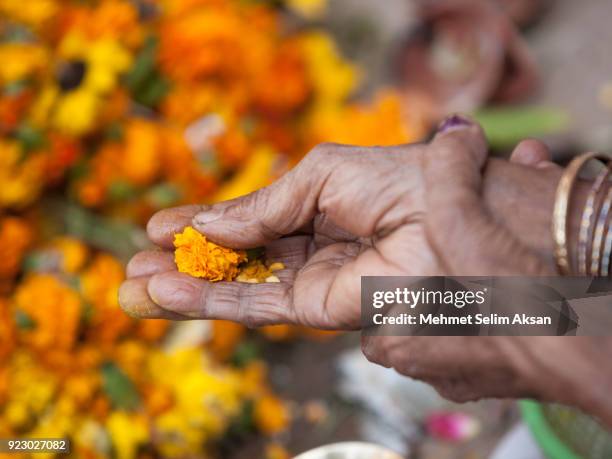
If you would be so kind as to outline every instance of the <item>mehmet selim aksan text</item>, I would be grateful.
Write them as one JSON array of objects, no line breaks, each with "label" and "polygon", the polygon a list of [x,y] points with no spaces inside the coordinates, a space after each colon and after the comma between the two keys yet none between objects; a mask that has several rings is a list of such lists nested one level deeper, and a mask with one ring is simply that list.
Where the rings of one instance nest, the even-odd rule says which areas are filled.
[{"label": "mehmet selim aksan text", "polygon": [[[378,325],[513,325],[552,325],[552,318],[547,316],[541,317],[517,313],[507,316],[496,314],[467,314],[463,316],[447,316],[443,314],[420,313],[418,316],[406,313],[386,316],[381,313],[373,315],[373,324]],[[384,291],[374,291],[373,296],[372,306],[377,309],[383,308],[387,305],[404,304],[413,310],[418,305],[438,304],[453,305],[459,309],[474,304],[481,305],[486,301],[487,287],[481,290],[453,291],[426,290],[425,287],[415,291],[407,288]]]}]

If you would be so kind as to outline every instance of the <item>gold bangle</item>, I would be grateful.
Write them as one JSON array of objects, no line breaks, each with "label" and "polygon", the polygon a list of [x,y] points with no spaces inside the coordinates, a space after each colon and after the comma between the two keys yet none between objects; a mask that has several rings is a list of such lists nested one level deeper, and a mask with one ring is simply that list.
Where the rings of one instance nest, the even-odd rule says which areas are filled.
[{"label": "gold bangle", "polygon": [[[610,212],[612,205],[612,188],[610,188],[607,193],[602,204],[598,217],[593,237],[593,242],[591,256],[591,260],[590,275],[608,276],[609,271],[609,253],[612,249],[612,242],[609,225],[606,229]],[[604,257],[601,256],[602,250],[602,245],[604,249]],[[607,261],[606,259],[606,250],[608,253]]]},{"label": "gold bangle", "polygon": [[599,159],[607,162],[608,157],[594,153],[585,153],[572,160],[564,172],[559,183],[557,188],[553,214],[552,228],[555,260],[560,274],[565,275],[571,274],[571,263],[569,257],[569,252],[567,244],[568,214],[571,194],[573,190],[578,174],[591,159]]},{"label": "gold bangle", "polygon": [[600,276],[609,276],[610,272],[610,258],[612,254],[612,228],[608,225],[606,233],[604,247],[603,251],[602,264],[603,262],[600,272]]},{"label": "gold bangle", "polygon": [[[595,208],[599,194],[606,180],[610,175],[611,172],[608,164],[606,163],[604,168],[597,176],[588,194],[580,223],[578,243],[578,274],[584,276],[589,274],[587,263],[587,249],[589,245],[589,239],[593,245],[592,223],[595,212]],[[591,261],[591,268],[594,266]],[[598,258],[597,265],[599,262],[599,256]]]}]

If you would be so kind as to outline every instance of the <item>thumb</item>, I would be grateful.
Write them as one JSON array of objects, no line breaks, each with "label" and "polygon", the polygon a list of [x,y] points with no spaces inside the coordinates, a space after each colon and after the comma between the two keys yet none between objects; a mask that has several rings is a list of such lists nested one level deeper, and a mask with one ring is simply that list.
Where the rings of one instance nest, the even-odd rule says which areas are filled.
[{"label": "thumb", "polygon": [[454,275],[485,275],[532,274],[545,273],[546,269],[539,258],[525,247],[505,228],[495,222],[488,212],[481,197],[482,169],[486,162],[488,151],[487,143],[483,132],[479,125],[466,118],[455,115],[443,122],[424,156],[423,170],[425,181],[427,205],[427,213],[425,221],[427,238],[440,259]]}]

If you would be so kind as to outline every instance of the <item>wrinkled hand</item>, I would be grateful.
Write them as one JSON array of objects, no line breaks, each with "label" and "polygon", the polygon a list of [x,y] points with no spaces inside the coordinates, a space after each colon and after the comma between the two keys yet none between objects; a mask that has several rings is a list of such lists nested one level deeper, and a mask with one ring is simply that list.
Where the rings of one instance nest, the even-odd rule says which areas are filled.
[{"label": "wrinkled hand", "polygon": [[[208,207],[189,206],[161,211],[150,220],[148,230],[151,240],[164,250],[138,253],[127,267],[128,279],[120,289],[120,303],[128,313],[137,317],[179,319],[229,319],[253,326],[279,323],[293,323],[328,329],[357,329],[360,321],[360,277],[366,275],[404,275],[479,274],[544,272],[547,266],[535,252],[490,218],[479,200],[480,171],[487,154],[486,140],[478,126],[453,117],[431,143],[383,148],[363,148],[328,144],[317,147],[295,168],[270,186],[243,197]],[[211,283],[177,272],[173,259],[172,247],[173,235],[191,224],[215,242],[232,248],[249,248],[265,245],[268,259],[283,262],[287,269],[278,273],[282,282],[275,284]],[[517,162],[530,163],[547,153],[545,148],[532,140],[516,148]],[[490,237],[493,244],[481,243]],[[491,254],[482,250],[490,245]]]},{"label": "wrinkled hand", "polygon": [[[612,427],[612,399],[603,387],[611,387],[612,373],[606,364],[612,345],[611,338],[565,337],[422,337],[362,337],[362,350],[369,360],[387,367],[392,367],[402,374],[431,383],[444,397],[460,402],[475,400],[485,397],[530,397],[575,405],[599,417]],[[427,238],[445,272],[451,275],[555,275],[552,267],[488,212],[481,192],[483,180],[481,170],[486,157],[486,150],[480,147],[469,150],[460,148],[477,135],[475,127],[459,126],[455,131],[439,134],[425,154],[423,169],[427,212],[424,217]],[[511,160],[542,170],[557,172],[559,168],[551,163],[548,151],[540,145],[528,141],[515,151]]]},{"label": "wrinkled hand", "polygon": [[[325,329],[354,329],[360,326],[360,275],[424,275],[440,273],[440,268],[425,239],[421,219],[424,209],[420,164],[426,145],[415,145],[386,148],[363,148],[335,145],[321,145],[314,150],[295,168],[270,186],[243,197],[209,207],[190,206],[162,211],[151,219],[147,229],[151,240],[167,251],[150,251],[137,254],[127,266],[128,281],[121,287],[120,302],[128,313],[141,317],[209,319],[229,319],[253,326],[277,323],[297,323]],[[217,243],[234,248],[248,248],[265,246],[268,259],[283,262],[286,269],[277,273],[282,283],[248,284],[236,282],[211,283],[177,272],[173,262],[172,246],[173,234],[190,224]]]}]

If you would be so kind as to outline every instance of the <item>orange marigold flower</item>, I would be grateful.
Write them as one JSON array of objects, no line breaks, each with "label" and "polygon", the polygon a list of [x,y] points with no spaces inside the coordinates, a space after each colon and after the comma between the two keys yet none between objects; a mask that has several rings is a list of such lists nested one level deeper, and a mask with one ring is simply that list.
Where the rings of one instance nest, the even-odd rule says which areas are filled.
[{"label": "orange marigold flower", "polygon": [[66,351],[72,349],[77,337],[81,313],[81,299],[77,293],[54,276],[46,274],[34,274],[21,283],[16,292],[14,298],[15,306],[32,324],[20,332],[21,336],[36,349],[43,351],[54,349],[60,351]]},{"label": "orange marigold flower", "polygon": [[190,274],[191,276],[204,278],[214,282],[223,280],[230,281],[234,279],[238,274],[238,265],[246,260],[246,253],[243,251],[238,251],[220,246],[207,240],[205,236],[198,232],[193,227],[186,227],[183,233],[176,234],[174,239],[175,253],[175,259],[179,272]]},{"label": "orange marigold flower", "polygon": [[31,243],[33,236],[32,231],[26,222],[22,219],[15,217],[6,217],[0,221],[0,278],[9,279],[16,275],[19,270],[25,252]]},{"label": "orange marigold flower", "polygon": [[12,311],[10,310],[8,301],[4,298],[0,298],[0,361],[2,361],[10,355],[14,348],[15,342],[15,331],[12,316]]}]

